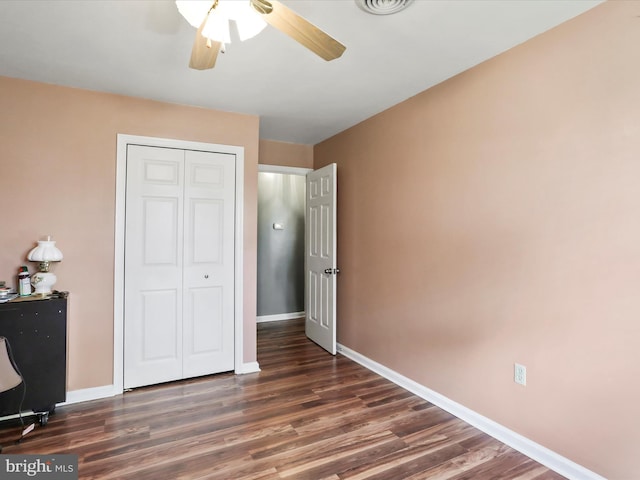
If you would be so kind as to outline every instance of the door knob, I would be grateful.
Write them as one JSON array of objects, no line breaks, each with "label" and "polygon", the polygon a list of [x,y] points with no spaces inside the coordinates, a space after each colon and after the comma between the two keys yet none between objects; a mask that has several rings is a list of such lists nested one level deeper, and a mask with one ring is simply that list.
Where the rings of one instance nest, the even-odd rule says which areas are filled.
[{"label": "door knob", "polygon": [[339,273],[341,271],[337,268],[328,268],[324,270],[324,273],[328,275],[335,274]]}]

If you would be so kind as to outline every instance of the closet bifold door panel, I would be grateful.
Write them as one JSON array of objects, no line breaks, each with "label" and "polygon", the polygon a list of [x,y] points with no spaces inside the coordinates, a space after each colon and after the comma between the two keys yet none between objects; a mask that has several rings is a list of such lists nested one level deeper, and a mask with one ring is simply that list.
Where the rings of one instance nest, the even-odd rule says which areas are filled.
[{"label": "closet bifold door panel", "polygon": [[182,341],[183,311],[182,296],[184,216],[184,150],[129,145],[127,153],[127,168],[125,242],[124,383],[125,389],[175,380],[182,378]]},{"label": "closet bifold door panel", "polygon": [[234,266],[235,160],[234,155],[156,147],[129,145],[127,149],[127,168],[125,242],[124,359],[124,388],[132,388],[234,369]]},{"label": "closet bifold door panel", "polygon": [[235,161],[232,155],[219,153],[186,151],[185,171],[184,257],[183,342],[183,374],[184,378],[234,370],[234,265]]}]

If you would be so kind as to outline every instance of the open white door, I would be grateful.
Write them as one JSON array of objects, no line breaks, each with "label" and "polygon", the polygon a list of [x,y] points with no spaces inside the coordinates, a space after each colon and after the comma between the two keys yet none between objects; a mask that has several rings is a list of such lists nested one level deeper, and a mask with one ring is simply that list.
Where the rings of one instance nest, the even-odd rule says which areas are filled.
[{"label": "open white door", "polygon": [[307,337],[332,354],[336,355],[336,275],[339,271],[336,264],[337,255],[336,214],[336,183],[337,167],[335,163],[307,174],[306,189],[307,193],[305,246],[306,254],[306,317],[305,328]]}]

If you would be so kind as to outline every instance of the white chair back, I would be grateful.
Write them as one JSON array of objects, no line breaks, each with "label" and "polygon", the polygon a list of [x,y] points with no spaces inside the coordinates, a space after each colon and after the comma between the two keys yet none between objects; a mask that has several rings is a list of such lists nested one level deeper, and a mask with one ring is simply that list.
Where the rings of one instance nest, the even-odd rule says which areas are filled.
[{"label": "white chair back", "polygon": [[16,387],[22,382],[22,379],[15,367],[9,353],[9,346],[6,338],[0,336],[0,392],[4,392]]}]

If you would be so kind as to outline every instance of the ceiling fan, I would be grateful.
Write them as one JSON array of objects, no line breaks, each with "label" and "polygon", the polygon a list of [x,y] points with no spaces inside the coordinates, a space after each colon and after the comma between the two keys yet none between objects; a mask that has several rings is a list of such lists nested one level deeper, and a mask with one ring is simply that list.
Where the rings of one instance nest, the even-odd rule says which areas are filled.
[{"label": "ceiling fan", "polygon": [[[202,2],[184,1],[178,0],[176,3],[180,12],[190,23],[198,28],[193,45],[189,64],[190,68],[201,70],[214,68],[218,54],[224,46],[225,41],[218,36],[219,32],[213,35],[209,32],[215,31],[210,24],[216,21],[220,27],[219,18],[221,15],[226,23],[225,27],[228,32],[228,19],[235,20],[240,31],[240,21],[231,15],[227,18],[222,13],[234,9],[242,9],[243,16],[258,17],[268,24],[279,30],[324,59],[328,61],[338,58],[342,55],[346,47],[314,25],[277,0],[246,0],[242,3],[237,0],[214,0],[210,3],[204,4],[207,9],[203,19]],[[246,37],[254,35],[262,29],[264,23]],[[193,13],[189,11],[196,4],[200,4],[194,8],[199,9],[199,13]]]}]

